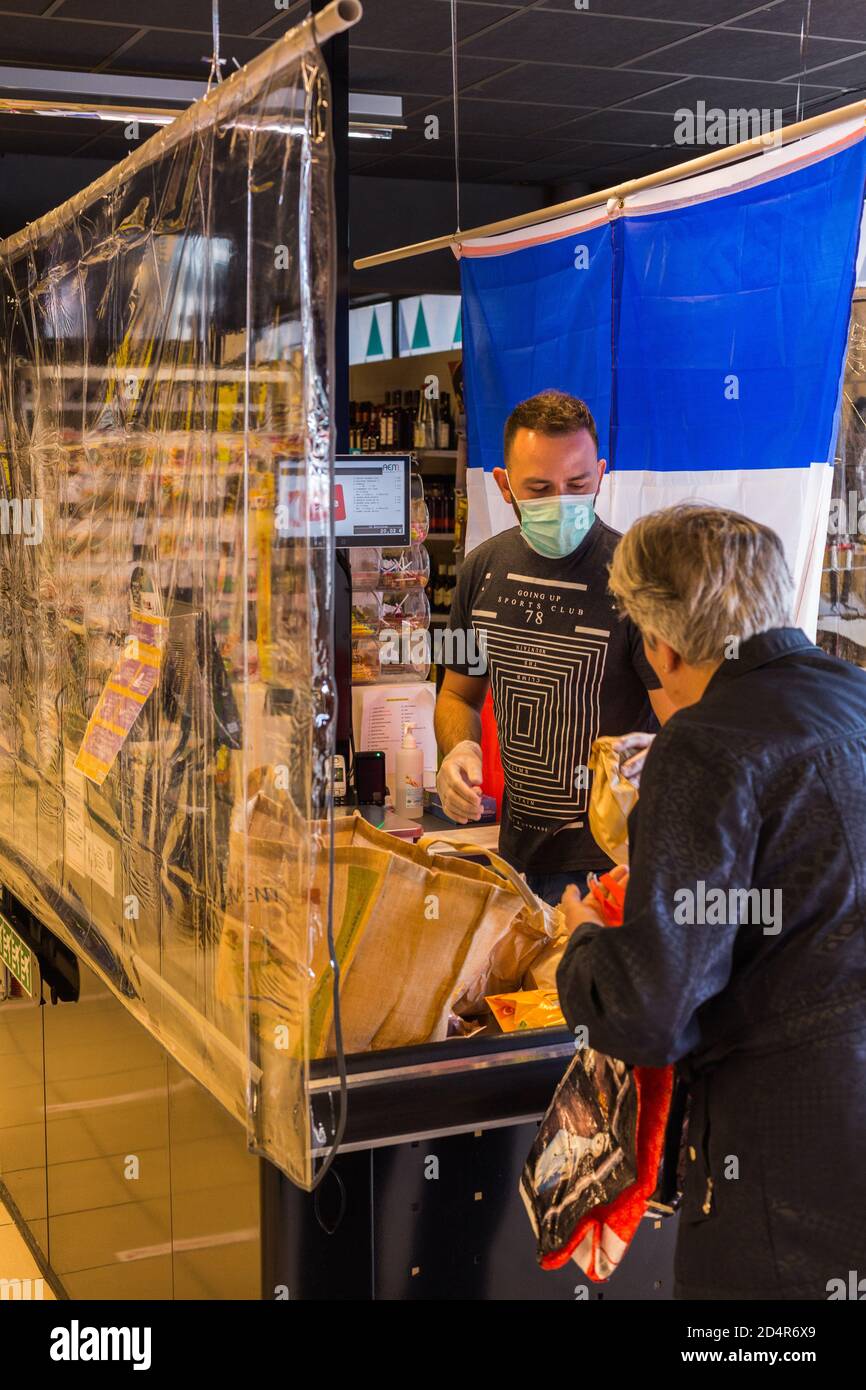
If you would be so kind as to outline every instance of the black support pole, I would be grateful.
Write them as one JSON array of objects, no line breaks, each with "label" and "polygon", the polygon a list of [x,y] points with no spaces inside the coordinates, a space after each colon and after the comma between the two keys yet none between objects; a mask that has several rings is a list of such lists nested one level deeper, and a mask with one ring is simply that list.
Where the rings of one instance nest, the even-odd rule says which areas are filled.
[{"label": "black support pole", "polygon": [[[261,1160],[260,1198],[262,1299],[371,1297],[369,1241],[369,1155],[354,1155],[339,1162],[340,1176],[330,1175],[317,1198],[299,1190],[267,1160]],[[349,375],[348,352],[349,277],[349,162],[348,158],[349,32],[332,38],[322,49],[331,82],[335,235],[336,300],[333,369],[330,398],[337,453],[349,452]],[[334,650],[338,705],[337,750],[348,759],[348,734],[351,717],[351,658],[349,632],[351,584],[345,552],[338,551],[334,572]],[[332,1212],[340,1186],[351,1199],[351,1210],[330,1237]],[[324,8],[328,0],[310,0],[313,14]]]}]

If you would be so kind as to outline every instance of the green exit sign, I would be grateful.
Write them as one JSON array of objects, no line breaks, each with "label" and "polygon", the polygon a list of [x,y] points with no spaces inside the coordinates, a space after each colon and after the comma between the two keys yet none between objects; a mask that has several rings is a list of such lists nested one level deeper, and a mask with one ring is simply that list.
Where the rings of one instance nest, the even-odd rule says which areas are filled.
[{"label": "green exit sign", "polygon": [[39,973],[38,964],[32,951],[25,941],[21,938],[6,918],[0,913],[0,961],[9,971],[22,987],[28,995],[35,998],[39,987]]}]

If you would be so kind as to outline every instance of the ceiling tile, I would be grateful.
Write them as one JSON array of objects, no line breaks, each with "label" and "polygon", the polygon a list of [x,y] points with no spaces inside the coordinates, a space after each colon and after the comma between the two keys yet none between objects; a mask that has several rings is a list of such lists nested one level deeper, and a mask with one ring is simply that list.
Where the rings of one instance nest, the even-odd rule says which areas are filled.
[{"label": "ceiling tile", "polygon": [[[630,169],[648,153],[653,153],[657,158],[660,152],[647,152],[640,147],[609,144],[572,142],[574,143],[547,147],[547,157],[529,161],[519,167],[521,180],[537,176],[540,181],[549,182],[552,178],[559,182],[588,179],[594,170],[615,165]],[[672,162],[670,154],[662,154],[662,165]],[[622,172],[616,177],[623,177]]]},{"label": "ceiling tile", "polygon": [[[135,29],[152,27],[212,34],[212,0],[148,0],[145,7],[137,0],[65,0],[54,16],[69,19],[75,18],[128,24]],[[275,17],[274,0],[219,0],[220,34],[244,35]],[[46,9],[51,0],[42,0],[42,7]]]},{"label": "ceiling tile", "polygon": [[658,115],[617,109],[596,112],[579,118],[556,130],[556,138],[570,137],[588,141],[599,141],[648,145],[666,145],[674,139],[674,115]]},{"label": "ceiling tile", "polygon": [[[866,86],[866,44],[858,54],[843,61],[820,67],[814,65],[818,62],[817,55],[813,57],[814,44],[810,43],[807,54],[807,75],[812,82],[837,85],[852,91],[862,91]],[[794,76],[799,69],[795,69],[790,76]]]},{"label": "ceiling tile", "polygon": [[[638,58],[628,63],[629,68],[690,75],[732,76],[775,81],[786,77],[800,70],[800,46],[798,37],[777,35],[769,43],[766,35],[739,29],[720,28],[710,31],[704,31],[680,41],[646,59]],[[857,53],[857,47],[837,40],[814,39],[809,43],[809,67],[842,59]]]},{"label": "ceiling tile", "polygon": [[568,158],[553,158],[523,165],[511,171],[511,177],[524,181],[536,181],[548,183],[562,183],[584,182],[592,187],[597,188],[624,181],[641,173],[668,167],[682,158],[674,151],[643,151],[632,147],[588,144],[575,146]]},{"label": "ceiling tile", "polygon": [[11,13],[40,15],[49,7],[53,0],[16,0],[0,0],[0,13]]},{"label": "ceiling tile", "polygon": [[[510,134],[522,136],[540,134],[572,119],[575,113],[574,107],[563,110],[550,106],[462,97],[459,103],[459,121],[461,131],[482,134]],[[452,104],[446,101],[435,107],[429,103],[424,109],[432,111],[439,117],[441,131],[451,131],[453,127]],[[423,127],[423,115],[420,109],[417,115],[413,113],[408,116],[409,123],[417,125],[418,130]],[[583,109],[588,113],[595,108],[589,106]]]},{"label": "ceiling tile", "polygon": [[593,108],[615,104],[668,85],[675,79],[665,75],[642,74],[627,70],[606,71],[599,68],[586,68],[548,64],[528,63],[482,84],[475,95],[539,103],[541,97],[554,111],[563,106]]},{"label": "ceiling tile", "polygon": [[59,66],[75,68],[90,68],[101,62],[130,37],[130,30],[116,25],[81,25],[58,18],[40,19],[6,15],[0,29],[0,51],[4,65],[28,64],[34,66]]},{"label": "ceiling tile", "polygon": [[[420,156],[408,154],[399,156],[387,157],[368,168],[366,172],[377,177],[394,177],[437,180],[454,182],[454,168],[453,157],[435,156]],[[500,169],[506,169],[505,164],[493,161],[466,160],[461,162],[461,182],[479,181]],[[516,164],[510,163],[507,167],[516,168]]]},{"label": "ceiling tile", "polygon": [[[696,25],[716,25],[746,12],[755,7],[746,0],[678,0],[629,0],[590,0],[590,8],[593,14],[601,16],[617,16],[648,20],[685,20]],[[551,9],[574,9],[574,0],[541,0],[541,7]]]},{"label": "ceiling tile", "polygon": [[505,134],[499,136],[472,134],[461,132],[459,146],[461,165],[465,159],[488,159],[508,161],[519,163],[542,157],[549,151],[549,141],[542,137],[520,136]]},{"label": "ceiling tile", "polygon": [[557,160],[540,160],[525,165],[509,166],[508,171],[497,170],[488,176],[486,182],[498,182],[552,184],[582,177],[580,162],[576,157],[572,164],[566,165]]},{"label": "ceiling tile", "polygon": [[[426,0],[422,3],[409,3],[405,0],[367,0],[362,20],[351,32],[351,45],[358,48],[380,48],[421,53],[451,52],[451,26],[450,3],[431,4]],[[458,42],[503,19],[511,13],[509,9],[490,4],[468,4],[458,4],[457,17]]]},{"label": "ceiling tile", "polygon": [[[176,33],[169,35],[157,29],[145,32],[106,66],[106,71],[207,80],[212,44],[209,35],[193,33]],[[233,58],[241,67],[270,45],[266,39],[254,40],[223,35],[220,47],[224,75],[230,75],[235,66]]]},{"label": "ceiling tile", "polygon": [[[793,109],[797,99],[797,84],[741,81],[702,77],[686,79],[667,89],[638,97],[618,109],[674,112],[681,109],[695,109],[700,100],[708,107],[719,107],[723,109],[752,108],[789,111]],[[831,99],[836,95],[834,89],[804,83],[801,87],[801,100],[803,104]]]},{"label": "ceiling tile", "polygon": [[597,15],[592,11],[572,10],[556,12],[534,9],[522,12],[495,28],[481,34],[461,45],[461,52],[499,59],[545,61],[555,53],[558,62],[588,65],[624,63],[671,41],[673,36],[687,35],[695,30],[691,25],[672,26],[651,21],[624,20]]},{"label": "ceiling tile", "polygon": [[423,138],[423,128],[418,123],[404,131],[394,130],[390,140],[370,140],[351,138],[349,144],[350,151],[355,152],[362,151],[367,158],[399,155],[419,149],[423,153],[429,153],[434,155],[451,153],[453,149],[453,135],[449,132],[443,132],[440,142],[426,142]]},{"label": "ceiling tile", "polygon": [[[862,0],[811,0],[809,35],[849,40],[866,44],[866,8]],[[799,37],[806,12],[803,0],[780,0],[776,4],[768,5],[756,10],[754,6],[745,7],[750,11],[733,23],[751,29],[793,34]]]},{"label": "ceiling tile", "polygon": [[621,158],[635,159],[642,153],[643,147],[626,144],[621,145],[615,142],[584,142],[576,140],[566,143],[549,146],[551,158],[556,157],[564,165],[574,166],[577,159],[580,163],[580,167],[584,169],[611,162]]},{"label": "ceiling tile", "polygon": [[648,174],[674,167],[678,164],[694,157],[693,154],[682,155],[672,151],[654,151],[644,154],[638,154],[604,163],[600,162],[591,167],[587,166],[581,176],[592,188],[599,189],[611,187]]},{"label": "ceiling tile", "polygon": [[[424,93],[439,97],[450,95],[452,90],[452,68],[450,57],[431,55],[415,55],[409,62],[404,54],[367,49],[350,48],[350,80],[354,91],[373,91],[386,94]],[[507,64],[485,59],[460,57],[458,71],[458,83],[461,90],[485,78],[507,71]]]}]

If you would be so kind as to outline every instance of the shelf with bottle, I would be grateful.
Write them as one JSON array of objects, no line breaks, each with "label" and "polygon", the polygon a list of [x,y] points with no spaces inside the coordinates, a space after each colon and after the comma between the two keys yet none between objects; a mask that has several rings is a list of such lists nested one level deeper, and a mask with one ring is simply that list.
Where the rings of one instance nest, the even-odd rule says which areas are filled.
[{"label": "shelf with bottle", "polygon": [[443,392],[438,396],[429,397],[425,389],[385,391],[384,402],[350,400],[349,446],[352,453],[372,453],[390,450],[407,452],[411,450],[456,452],[456,427],[449,393]]},{"label": "shelf with bottle", "polygon": [[427,590],[431,606],[431,620],[435,618],[448,618],[457,582],[457,566],[453,564],[437,564]]},{"label": "shelf with bottle", "polygon": [[429,516],[429,530],[428,539],[437,539],[441,536],[454,535],[456,519],[456,492],[452,481],[440,478],[429,478],[424,482],[425,498]]}]

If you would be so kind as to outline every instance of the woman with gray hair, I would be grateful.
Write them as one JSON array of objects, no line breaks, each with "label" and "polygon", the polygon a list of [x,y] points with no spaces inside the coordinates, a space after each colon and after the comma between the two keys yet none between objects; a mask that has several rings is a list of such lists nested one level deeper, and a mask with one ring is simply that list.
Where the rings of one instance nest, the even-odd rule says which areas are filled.
[{"label": "woman with gray hair", "polygon": [[618,543],[609,587],[642,632],[645,654],[677,710],[653,741],[642,772],[639,802],[629,821],[630,866],[623,927],[611,931],[574,888],[562,900],[573,934],[557,975],[561,1003],[570,1027],[587,1026],[590,1047],[638,1066],[676,1065],[691,1095],[684,1190],[676,1257],[676,1297],[711,1299],[822,1299],[849,1296],[852,1269],[866,1294],[866,673],[819,650],[790,622],[792,587],[780,540],[769,528],[724,509],[686,504],[641,518]]}]

